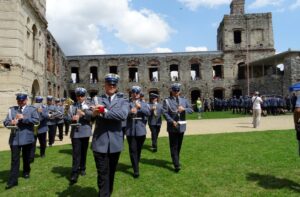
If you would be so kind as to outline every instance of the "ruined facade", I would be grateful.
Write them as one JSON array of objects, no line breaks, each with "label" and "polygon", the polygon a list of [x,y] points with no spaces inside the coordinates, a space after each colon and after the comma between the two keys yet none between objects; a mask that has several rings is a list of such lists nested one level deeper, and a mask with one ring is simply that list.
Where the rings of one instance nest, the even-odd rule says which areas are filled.
[{"label": "ruined facade", "polygon": [[[217,34],[217,51],[197,52],[162,53],[132,54],[77,56],[65,56],[55,39],[47,29],[47,22],[45,18],[46,0],[0,0],[0,120],[3,120],[9,106],[15,105],[15,93],[20,91],[27,92],[32,98],[36,95],[62,97],[70,96],[74,98],[74,91],[76,87],[85,87],[88,91],[90,96],[98,95],[103,93],[104,77],[106,73],[115,73],[120,75],[119,91],[123,92],[128,95],[131,86],[137,85],[141,86],[146,98],[153,92],[160,94],[161,98],[168,97],[170,84],[177,82],[182,83],[182,94],[193,102],[199,97],[211,97],[228,98],[234,96],[247,95],[257,90],[264,94],[286,95],[291,84],[300,81],[300,51],[289,51],[275,55],[272,22],[272,13],[245,14],[245,0],[232,0],[229,15],[225,15],[219,26]],[[284,72],[277,68],[277,64],[284,64]]]},{"label": "ruined facade", "polygon": [[[96,56],[71,56],[67,57],[70,70],[69,76],[74,77],[69,84],[70,95],[74,94],[74,89],[79,86],[87,88],[91,96],[103,93],[103,78],[105,74],[111,72],[119,74],[121,78],[121,82],[118,89],[122,92],[128,93],[131,86],[136,85],[141,86],[146,98],[153,92],[159,93],[163,99],[169,95],[169,87],[171,83],[178,82],[183,85],[182,94],[188,98],[193,102],[199,97],[211,97],[228,98],[234,96],[246,95],[258,88],[250,81],[255,81],[254,78],[260,74],[261,70],[254,67],[250,67],[249,63],[261,58],[271,56],[275,54],[271,13],[249,14],[244,14],[245,0],[233,0],[230,6],[230,15],[225,15],[219,26],[217,34],[217,51],[147,54],[102,55]],[[277,68],[275,64],[264,67],[264,77],[268,73],[276,74],[273,70]]]},{"label": "ruined facade", "polygon": [[[57,96],[61,96],[65,90],[66,86],[64,85],[63,78],[64,72],[62,72],[65,67],[66,59],[63,53],[47,29],[47,22],[45,18],[46,4],[46,0],[0,0],[0,76],[0,117],[2,121],[7,112],[8,107],[16,104],[15,95],[18,92],[27,92],[32,99],[36,95],[48,96],[48,87],[52,87],[53,95]],[[53,68],[55,65],[55,73]]]}]

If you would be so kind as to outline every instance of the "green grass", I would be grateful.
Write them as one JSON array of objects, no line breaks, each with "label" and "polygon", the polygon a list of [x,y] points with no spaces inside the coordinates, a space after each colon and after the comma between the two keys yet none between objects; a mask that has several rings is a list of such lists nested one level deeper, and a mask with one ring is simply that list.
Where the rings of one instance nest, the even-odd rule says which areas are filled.
[{"label": "green grass", "polygon": [[[140,166],[141,177],[135,180],[132,176],[132,170],[128,153],[127,141],[124,150],[121,155],[115,180],[115,188],[113,196],[221,196],[299,196],[300,188],[300,159],[298,155],[294,130],[276,131],[224,134],[191,136],[185,136],[181,154],[182,170],[178,173],[174,173],[169,153],[168,138],[159,138],[159,148],[157,153],[152,153],[149,148],[150,141],[146,140],[142,155]],[[37,157],[32,165],[32,171],[30,180],[19,179],[19,186],[7,191],[4,188],[8,177],[10,165],[10,151],[0,152],[0,196],[82,196],[97,196],[96,173],[95,163],[90,150],[88,155],[87,168],[87,176],[79,178],[77,185],[69,186],[68,180],[71,170],[71,145],[48,148],[45,160]]]},{"label": "green grass", "polygon": [[[201,119],[217,119],[232,118],[249,117],[253,115],[247,114],[233,114],[232,111],[216,111],[214,112],[202,112],[201,115]],[[194,120],[198,119],[198,114],[199,113],[195,112],[191,114],[187,114],[186,119],[189,120]],[[293,113],[287,113],[284,115],[290,115]],[[268,115],[271,116],[273,115]]]},{"label": "green grass", "polygon": [[[246,115],[242,114],[233,114],[232,111],[217,111],[215,112],[202,112],[201,114],[201,118],[204,119],[218,119],[231,118],[248,117],[252,115],[247,114]],[[194,120],[198,119],[198,114],[199,113],[195,112],[191,114],[187,114],[187,115],[186,119],[190,120]]]}]

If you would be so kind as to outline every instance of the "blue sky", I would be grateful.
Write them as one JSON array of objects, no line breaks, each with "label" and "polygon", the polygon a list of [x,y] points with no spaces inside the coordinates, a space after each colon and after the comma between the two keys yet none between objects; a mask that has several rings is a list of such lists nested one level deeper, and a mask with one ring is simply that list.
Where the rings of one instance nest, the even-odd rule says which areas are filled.
[{"label": "blue sky", "polygon": [[[230,13],[229,7],[231,0],[118,0],[49,0],[47,3],[47,17],[50,30],[62,48],[66,55],[111,54],[138,53],[161,52],[178,52],[203,50],[216,51],[216,39],[218,26],[224,15]],[[300,29],[299,25],[300,15],[300,0],[246,0],[246,13],[251,13],[272,12],[273,18],[273,28],[276,53],[286,51],[289,47],[293,50],[300,50]]]}]

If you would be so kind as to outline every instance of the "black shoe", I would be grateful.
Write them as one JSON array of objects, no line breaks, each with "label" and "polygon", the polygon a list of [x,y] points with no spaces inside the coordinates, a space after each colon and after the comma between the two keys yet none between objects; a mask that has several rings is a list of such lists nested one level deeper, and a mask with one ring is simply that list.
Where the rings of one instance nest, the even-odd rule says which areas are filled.
[{"label": "black shoe", "polygon": [[133,176],[134,178],[138,178],[139,176],[139,172],[134,172]]},{"label": "black shoe", "polygon": [[157,152],[157,148],[153,148],[152,151],[153,152]]},{"label": "black shoe", "polygon": [[75,174],[72,174],[70,181],[70,185],[72,185],[76,183],[77,183],[78,178],[78,174],[77,173],[73,173]]},{"label": "black shoe", "polygon": [[8,183],[5,188],[7,190],[12,188],[16,186],[18,186],[18,182],[14,182],[16,183]]},{"label": "black shoe", "polygon": [[181,169],[181,167],[179,166],[175,166],[175,171],[176,173],[180,171]]},{"label": "black shoe", "polygon": [[24,173],[23,176],[24,179],[29,179],[30,177],[29,173]]},{"label": "black shoe", "polygon": [[44,158],[45,158],[45,154],[44,154],[39,157]]},{"label": "black shoe", "polygon": [[34,163],[34,158],[32,158],[31,160],[30,158],[30,163]]},{"label": "black shoe", "polygon": [[85,176],[86,174],[85,170],[82,170],[80,173],[81,176]]}]

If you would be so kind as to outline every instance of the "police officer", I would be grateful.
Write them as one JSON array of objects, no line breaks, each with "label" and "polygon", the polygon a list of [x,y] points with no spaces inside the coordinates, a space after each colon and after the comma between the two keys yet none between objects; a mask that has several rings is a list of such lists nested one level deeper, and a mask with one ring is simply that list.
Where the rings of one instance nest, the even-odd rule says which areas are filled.
[{"label": "police officer", "polygon": [[188,101],[184,98],[180,96],[180,92],[181,84],[177,83],[175,83],[171,85],[171,96],[165,99],[163,103],[163,110],[164,116],[167,122],[167,129],[169,136],[169,141],[170,149],[172,160],[175,170],[175,172],[179,172],[181,168],[179,158],[180,160],[180,152],[182,144],[184,133],[186,129],[186,113],[193,113],[193,111],[192,107]]},{"label": "police officer", "polygon": [[162,121],[161,116],[163,111],[162,110],[162,105],[159,103],[158,102],[159,95],[154,93],[150,93],[150,100],[149,104],[150,108],[150,115],[148,118],[148,125],[150,129],[151,133],[152,146],[152,150],[153,152],[157,152],[157,142],[158,136],[160,132]]},{"label": "police officer", "polygon": [[33,146],[31,152],[31,162],[35,161],[34,160],[37,139],[39,140],[40,148],[40,157],[43,158],[45,157],[46,144],[46,140],[48,128],[47,122],[48,118],[48,111],[46,106],[42,104],[43,98],[44,97],[38,96],[35,97],[35,102],[34,107],[36,107],[39,115],[39,125],[34,129],[37,129],[37,132],[35,136],[34,135],[35,141],[34,139]]},{"label": "police officer", "polygon": [[128,105],[128,101],[122,97],[116,94],[117,88],[117,84],[119,80],[119,76],[115,74],[107,74],[105,77],[105,94],[95,99],[95,106],[93,110],[93,115],[95,119],[95,127],[93,135],[92,148],[97,169],[98,176],[98,180],[99,196],[110,196],[113,191],[114,177],[120,154],[123,148],[123,144],[122,121],[127,118],[129,106]]},{"label": "police officer", "polygon": [[[123,139],[123,141],[125,136],[127,124],[127,119],[126,119],[122,121],[122,125]],[[118,97],[123,98],[124,98],[124,94],[125,93],[119,92],[117,93]],[[127,100],[128,102],[128,98],[125,98]]]},{"label": "police officer", "polygon": [[66,110],[66,98],[62,98],[61,101],[64,112],[64,121],[65,133],[66,137],[68,135],[70,127],[70,123],[68,118],[68,114],[66,112],[65,114]]},{"label": "police officer", "polygon": [[128,142],[129,148],[129,152],[132,165],[134,171],[133,175],[134,179],[139,177],[139,164],[141,153],[142,147],[144,143],[146,136],[146,124],[148,116],[150,116],[150,110],[148,105],[144,101],[140,99],[141,88],[138,86],[133,86],[131,89],[131,98],[129,104],[129,114],[127,118],[126,137]]},{"label": "police officer", "polygon": [[53,106],[53,97],[51,96],[47,96],[47,109],[49,114],[47,123],[48,127],[48,142],[49,146],[52,146],[54,144],[56,132],[56,122],[55,113],[57,112],[57,108],[54,104]]},{"label": "police officer", "polygon": [[63,139],[63,134],[64,118],[64,109],[62,105],[61,100],[60,98],[56,98],[55,101],[56,107],[58,111],[61,115],[56,117],[56,128],[58,128],[59,133],[60,134],[58,135],[61,142]]},{"label": "police officer", "polygon": [[30,175],[30,155],[32,144],[34,141],[34,133],[33,129],[35,125],[39,123],[39,116],[36,108],[27,104],[28,99],[26,93],[16,93],[17,106],[10,107],[8,114],[4,122],[4,127],[14,126],[10,135],[9,142],[11,150],[11,164],[10,175],[5,189],[9,189],[13,187],[18,185],[18,181],[20,161],[20,153],[22,150],[23,166],[23,178],[28,179]]},{"label": "police officer", "polygon": [[90,109],[89,105],[86,101],[86,95],[87,91],[83,88],[79,87],[75,89],[75,93],[77,102],[72,105],[69,110],[69,116],[72,121],[71,128],[72,155],[72,172],[70,182],[71,185],[77,182],[78,176],[80,174],[85,177],[86,174],[86,162],[87,152],[89,141],[89,139],[92,134],[92,123],[91,125],[92,112]]}]

